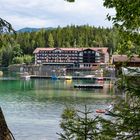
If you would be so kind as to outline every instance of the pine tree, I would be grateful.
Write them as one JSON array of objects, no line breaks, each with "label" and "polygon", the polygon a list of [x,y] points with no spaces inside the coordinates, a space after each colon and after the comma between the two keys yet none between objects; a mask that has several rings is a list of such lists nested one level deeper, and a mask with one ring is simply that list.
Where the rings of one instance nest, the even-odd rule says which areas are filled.
[{"label": "pine tree", "polygon": [[53,48],[54,46],[54,42],[53,35],[50,33],[48,37],[48,47]]}]

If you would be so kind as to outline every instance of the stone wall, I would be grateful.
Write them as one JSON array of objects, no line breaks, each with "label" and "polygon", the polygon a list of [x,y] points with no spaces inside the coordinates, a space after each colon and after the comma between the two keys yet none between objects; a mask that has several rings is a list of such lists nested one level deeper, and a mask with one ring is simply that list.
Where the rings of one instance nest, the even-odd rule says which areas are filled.
[{"label": "stone wall", "polygon": [[10,67],[9,65],[9,70],[13,72],[25,73],[26,72],[30,74],[31,75],[40,75],[47,76],[58,75],[56,76],[64,75],[65,73],[65,66],[49,65],[11,65]]}]

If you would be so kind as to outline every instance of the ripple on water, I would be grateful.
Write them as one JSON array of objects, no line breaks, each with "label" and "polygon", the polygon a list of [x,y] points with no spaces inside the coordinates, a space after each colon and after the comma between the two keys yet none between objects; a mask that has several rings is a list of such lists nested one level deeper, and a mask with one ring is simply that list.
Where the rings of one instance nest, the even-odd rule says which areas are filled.
[{"label": "ripple on water", "polygon": [[[80,110],[83,109],[85,104],[89,107],[94,111],[99,108],[105,108],[108,98],[103,98],[105,99],[99,98],[108,95],[99,90],[95,91],[96,90],[79,90],[72,88],[74,83],[72,83],[69,85],[63,81],[58,81],[53,82],[50,80],[32,80],[28,81],[20,80],[0,80],[0,105],[4,112],[7,123],[10,129],[13,133],[16,139],[17,140],[56,140],[58,137],[57,132],[61,131],[59,125],[63,109],[67,106],[73,106]],[[100,97],[95,96],[97,95]]]}]

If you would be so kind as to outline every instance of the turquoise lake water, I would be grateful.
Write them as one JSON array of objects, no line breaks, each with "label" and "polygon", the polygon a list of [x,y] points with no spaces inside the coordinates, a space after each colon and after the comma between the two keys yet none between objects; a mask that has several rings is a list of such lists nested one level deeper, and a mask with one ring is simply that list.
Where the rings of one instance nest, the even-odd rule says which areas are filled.
[{"label": "turquoise lake water", "polygon": [[[0,80],[0,105],[2,109],[5,116],[6,121],[16,140],[57,140],[59,136],[55,133],[59,133],[61,130],[59,126],[60,121],[63,110],[66,106],[73,106],[80,110],[84,109],[85,104],[94,111],[99,108],[102,109],[106,108],[108,100],[110,99],[106,98],[113,91],[108,86],[103,89],[89,90],[75,89],[73,88],[74,84],[79,83],[94,83],[94,81],[85,81],[77,80],[73,81],[69,80],[46,80],[40,79],[28,80],[24,80],[6,77],[2,77]],[[93,115],[97,115],[94,112]]]}]

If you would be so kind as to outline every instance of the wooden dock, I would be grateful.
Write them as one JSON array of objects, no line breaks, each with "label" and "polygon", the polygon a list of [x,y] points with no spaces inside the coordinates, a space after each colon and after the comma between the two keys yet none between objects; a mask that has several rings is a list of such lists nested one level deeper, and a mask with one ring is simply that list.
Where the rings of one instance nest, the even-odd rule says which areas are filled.
[{"label": "wooden dock", "polygon": [[74,88],[89,88],[102,89],[103,87],[103,85],[99,84],[76,84],[75,83]]},{"label": "wooden dock", "polygon": [[[109,77],[94,77],[80,76],[71,76],[71,78],[69,79],[76,80],[92,80],[90,79],[95,80],[100,80],[104,81],[109,80],[115,80],[115,78]],[[52,76],[36,75],[30,75],[30,78],[33,79],[52,79]],[[68,76],[58,76],[57,79],[63,79],[61,80],[65,79],[63,80],[68,79],[66,77]]]},{"label": "wooden dock", "polygon": [[51,76],[38,75],[30,75],[30,78],[33,79],[51,79],[53,77]]}]

